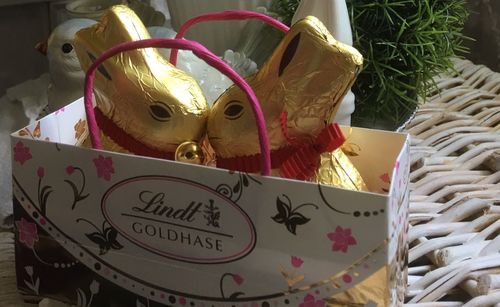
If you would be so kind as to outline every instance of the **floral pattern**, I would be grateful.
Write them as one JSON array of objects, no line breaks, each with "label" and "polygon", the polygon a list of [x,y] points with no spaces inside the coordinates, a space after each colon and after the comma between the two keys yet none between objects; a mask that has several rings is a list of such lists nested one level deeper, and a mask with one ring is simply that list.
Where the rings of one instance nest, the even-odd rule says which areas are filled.
[{"label": "floral pattern", "polygon": [[391,179],[388,173],[384,173],[384,174],[380,176],[380,178],[383,182],[388,183],[392,182],[391,181],[390,179]]},{"label": "floral pattern", "polygon": [[83,200],[87,198],[89,195],[87,192],[85,195],[86,177],[84,172],[81,168],[71,165],[70,165],[66,167],[66,173],[71,176],[76,171],[80,174],[80,178],[81,184],[75,183],[76,182],[68,179],[64,180],[71,188],[73,192],[73,202],[70,209],[74,210],[77,204],[78,203]]},{"label": "floral pattern", "polygon": [[[220,291],[222,298],[226,298],[226,296],[224,292],[224,281],[227,277],[231,277],[233,281],[236,285],[240,286],[244,283],[244,279],[241,275],[237,274],[230,273],[226,273],[221,276],[219,283]],[[241,292],[235,292],[230,295],[227,298],[231,300],[236,299],[240,296],[245,295],[245,293],[240,291]]]},{"label": "floral pattern", "polygon": [[86,133],[87,128],[87,124],[86,120],[79,119],[79,121],[74,125],[75,135],[75,139],[78,140]]},{"label": "floral pattern", "polygon": [[262,183],[248,174],[246,173],[237,173],[233,171],[228,171],[232,175],[238,175],[239,179],[233,187],[227,184],[220,184],[216,189],[217,192],[226,197],[234,201],[234,202],[238,202],[242,196],[245,188],[249,187],[252,182],[261,185]]},{"label": "floral pattern", "polygon": [[45,171],[43,167],[39,167],[37,170],[37,175],[39,178],[43,178],[45,175]]},{"label": "floral pattern", "polygon": [[20,219],[22,220],[14,222],[18,231],[18,235],[19,242],[25,244],[28,248],[32,249],[34,248],[34,244],[39,240],[38,234],[37,227],[35,223],[28,222],[26,219],[22,218]]},{"label": "floral pattern", "polygon": [[45,169],[42,167],[38,167],[37,171],[38,181],[38,200],[40,208],[41,211],[43,215],[46,215],[46,210],[48,198],[50,194],[54,192],[54,190],[52,186],[46,185],[42,185],[42,181],[45,175]]},{"label": "floral pattern", "polygon": [[71,165],[70,165],[66,167],[66,173],[69,175],[73,174],[74,170],[75,172],[75,167]]},{"label": "floral pattern", "polygon": [[98,178],[102,178],[107,181],[110,181],[111,179],[112,174],[114,174],[113,161],[111,157],[105,157],[99,154],[98,158],[93,159],[94,164],[96,168]]},{"label": "floral pattern", "polygon": [[41,125],[40,121],[38,121],[36,127],[35,125],[35,129],[33,131],[33,137],[36,138],[40,138],[41,136]]},{"label": "floral pattern", "polygon": [[90,296],[88,300],[87,297],[86,292],[81,289],[77,289],[77,302],[76,306],[79,307],[88,307],[92,306],[92,303],[94,296],[98,294],[100,290],[100,283],[95,280],[93,280],[89,286],[89,288]]},{"label": "floral pattern", "polygon": [[65,107],[63,107],[55,111],[55,113],[56,115],[60,113],[63,113],[65,111]]},{"label": "floral pattern", "polygon": [[237,285],[241,285],[243,283],[244,279],[238,274],[233,274],[235,275],[232,275],[233,280]]},{"label": "floral pattern", "polygon": [[14,160],[22,165],[24,165],[24,163],[32,158],[32,155],[30,151],[30,148],[26,146],[20,141],[18,141],[14,147],[13,149],[14,153]]},{"label": "floral pattern", "polygon": [[356,240],[351,234],[351,229],[349,228],[343,228],[339,226],[338,226],[335,231],[327,234],[327,237],[333,242],[332,251],[337,252],[335,251],[340,251],[344,253],[348,251],[349,246],[353,245],[357,245],[357,241]]},{"label": "floral pattern", "polygon": [[326,304],[324,300],[316,300],[314,296],[310,294],[309,294],[304,297],[304,301],[298,306],[301,307],[322,307],[326,306]]},{"label": "floral pattern", "polygon": [[299,257],[295,256],[291,256],[291,263],[294,268],[300,268],[302,265],[304,261]]},{"label": "floral pattern", "polygon": [[[390,186],[391,182],[391,178],[389,174],[387,173],[385,173],[380,176],[379,177],[381,181]],[[390,192],[389,191],[389,188],[382,188],[382,191],[386,193]]]},{"label": "floral pattern", "polygon": [[34,276],[34,271],[33,266],[25,266],[24,268],[29,277],[29,278],[27,281],[25,278],[24,282],[26,286],[30,289],[37,295],[39,295],[40,282],[40,278]]}]

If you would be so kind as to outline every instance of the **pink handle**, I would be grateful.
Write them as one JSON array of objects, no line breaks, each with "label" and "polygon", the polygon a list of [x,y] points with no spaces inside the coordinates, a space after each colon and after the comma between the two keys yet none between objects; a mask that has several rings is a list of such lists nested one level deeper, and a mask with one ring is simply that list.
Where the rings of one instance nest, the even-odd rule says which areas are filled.
[{"label": "pink handle", "polygon": [[[193,25],[201,22],[208,21],[218,21],[237,20],[258,19],[284,32],[289,32],[289,27],[277,20],[267,15],[260,13],[252,11],[244,10],[225,10],[225,11],[214,13],[206,13],[190,19],[183,24],[179,30],[175,38],[179,39],[184,37],[186,31]],[[178,50],[173,48],[170,58],[170,62],[175,66],[176,66],[178,54]]]},{"label": "pink handle", "polygon": [[92,145],[97,149],[102,149],[102,144],[100,139],[99,130],[95,117],[92,98],[93,82],[96,70],[103,62],[111,57],[123,52],[144,48],[173,48],[186,50],[190,50],[197,56],[202,59],[207,63],[223,73],[235,83],[246,95],[251,104],[256,120],[259,137],[261,153],[262,175],[269,176],[271,172],[271,159],[269,141],[263,113],[257,98],[253,90],[244,79],[235,72],[232,68],[203,46],[196,42],[187,40],[167,39],[146,39],[137,41],[128,42],[117,45],[107,50],[95,60],[88,70],[85,77],[84,92],[84,101]]}]

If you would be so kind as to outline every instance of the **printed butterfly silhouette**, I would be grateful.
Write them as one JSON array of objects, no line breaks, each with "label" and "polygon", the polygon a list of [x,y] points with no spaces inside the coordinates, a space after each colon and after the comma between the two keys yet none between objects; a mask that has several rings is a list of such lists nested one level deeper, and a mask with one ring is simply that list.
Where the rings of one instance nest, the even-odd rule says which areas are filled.
[{"label": "printed butterfly silhouette", "polygon": [[272,219],[276,222],[280,224],[284,224],[289,232],[296,235],[296,227],[299,225],[303,225],[310,221],[310,218],[305,217],[303,214],[297,212],[298,209],[304,206],[310,205],[315,207],[318,209],[316,205],[312,204],[303,204],[292,210],[292,205],[290,200],[287,195],[282,195],[285,197],[286,201],[281,200],[279,196],[278,198],[277,196],[276,205],[278,212]]},{"label": "printed butterfly silhouette", "polygon": [[111,249],[115,250],[119,250],[124,247],[116,240],[118,232],[113,228],[109,227],[104,229],[103,233],[97,232],[86,234],[87,238],[98,245],[100,249],[99,255],[103,255],[107,253]]}]

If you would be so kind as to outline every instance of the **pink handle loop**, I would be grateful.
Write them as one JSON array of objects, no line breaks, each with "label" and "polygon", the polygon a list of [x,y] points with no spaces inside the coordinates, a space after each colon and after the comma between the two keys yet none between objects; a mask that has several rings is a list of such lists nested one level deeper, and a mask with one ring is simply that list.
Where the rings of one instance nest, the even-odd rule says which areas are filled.
[{"label": "pink handle loop", "polygon": [[84,92],[84,101],[92,145],[96,149],[102,149],[102,144],[100,139],[99,130],[96,120],[92,100],[93,82],[96,71],[101,64],[108,59],[120,53],[137,49],[146,48],[173,48],[186,50],[190,50],[197,56],[202,59],[208,64],[219,70],[234,82],[246,95],[252,107],[256,120],[260,144],[261,154],[261,162],[262,166],[261,171],[262,175],[267,176],[271,175],[271,159],[269,141],[263,113],[257,98],[253,90],[244,79],[235,72],[232,68],[203,46],[196,42],[187,40],[167,39],[146,39],[137,41],[128,42],[117,45],[107,50],[95,60],[88,70],[85,77]]},{"label": "pink handle loop", "polygon": [[[219,21],[238,20],[257,19],[262,21],[284,32],[289,32],[289,27],[274,18],[264,14],[252,11],[244,10],[226,10],[221,12],[203,14],[190,19],[183,24],[179,30],[175,38],[179,39],[183,38],[187,30],[192,26],[198,23],[208,21]],[[178,55],[178,49],[173,49],[170,56],[170,61],[172,65],[176,66]]]}]

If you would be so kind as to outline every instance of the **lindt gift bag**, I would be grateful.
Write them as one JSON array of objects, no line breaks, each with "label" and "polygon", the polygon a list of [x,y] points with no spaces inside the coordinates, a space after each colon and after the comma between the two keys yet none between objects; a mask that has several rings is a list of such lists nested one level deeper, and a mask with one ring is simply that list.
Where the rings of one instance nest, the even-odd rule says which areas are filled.
[{"label": "lindt gift bag", "polygon": [[307,302],[322,302],[336,306],[401,306],[404,294],[407,247],[406,238],[408,195],[408,143],[405,135],[364,129],[352,128],[349,140],[360,147],[358,156],[351,158],[369,185],[379,193],[356,192],[311,183],[260,176],[149,158],[74,147],[85,129],[86,119],[83,103],[80,99],[71,105],[12,135],[15,227],[16,231],[16,265],[19,289],[28,294],[52,297],[84,306],[234,306],[311,306]]},{"label": "lindt gift bag", "polygon": [[[231,171],[152,158],[78,147],[87,133],[87,118],[84,101],[79,100],[12,135],[13,191],[16,234],[16,266],[19,290],[32,295],[51,297],[82,306],[402,306],[406,281],[408,184],[409,164],[407,135],[348,127],[343,128],[355,150],[350,157],[372,192],[357,192],[314,183]],[[269,164],[270,158],[263,139],[263,165]],[[250,88],[242,85],[251,100],[256,101]],[[149,40],[157,47],[173,47],[154,40]],[[86,108],[91,106],[86,89]],[[119,47],[106,56],[124,50]],[[233,75],[238,85],[245,83]],[[99,65],[100,58],[93,67],[94,71]]]}]

